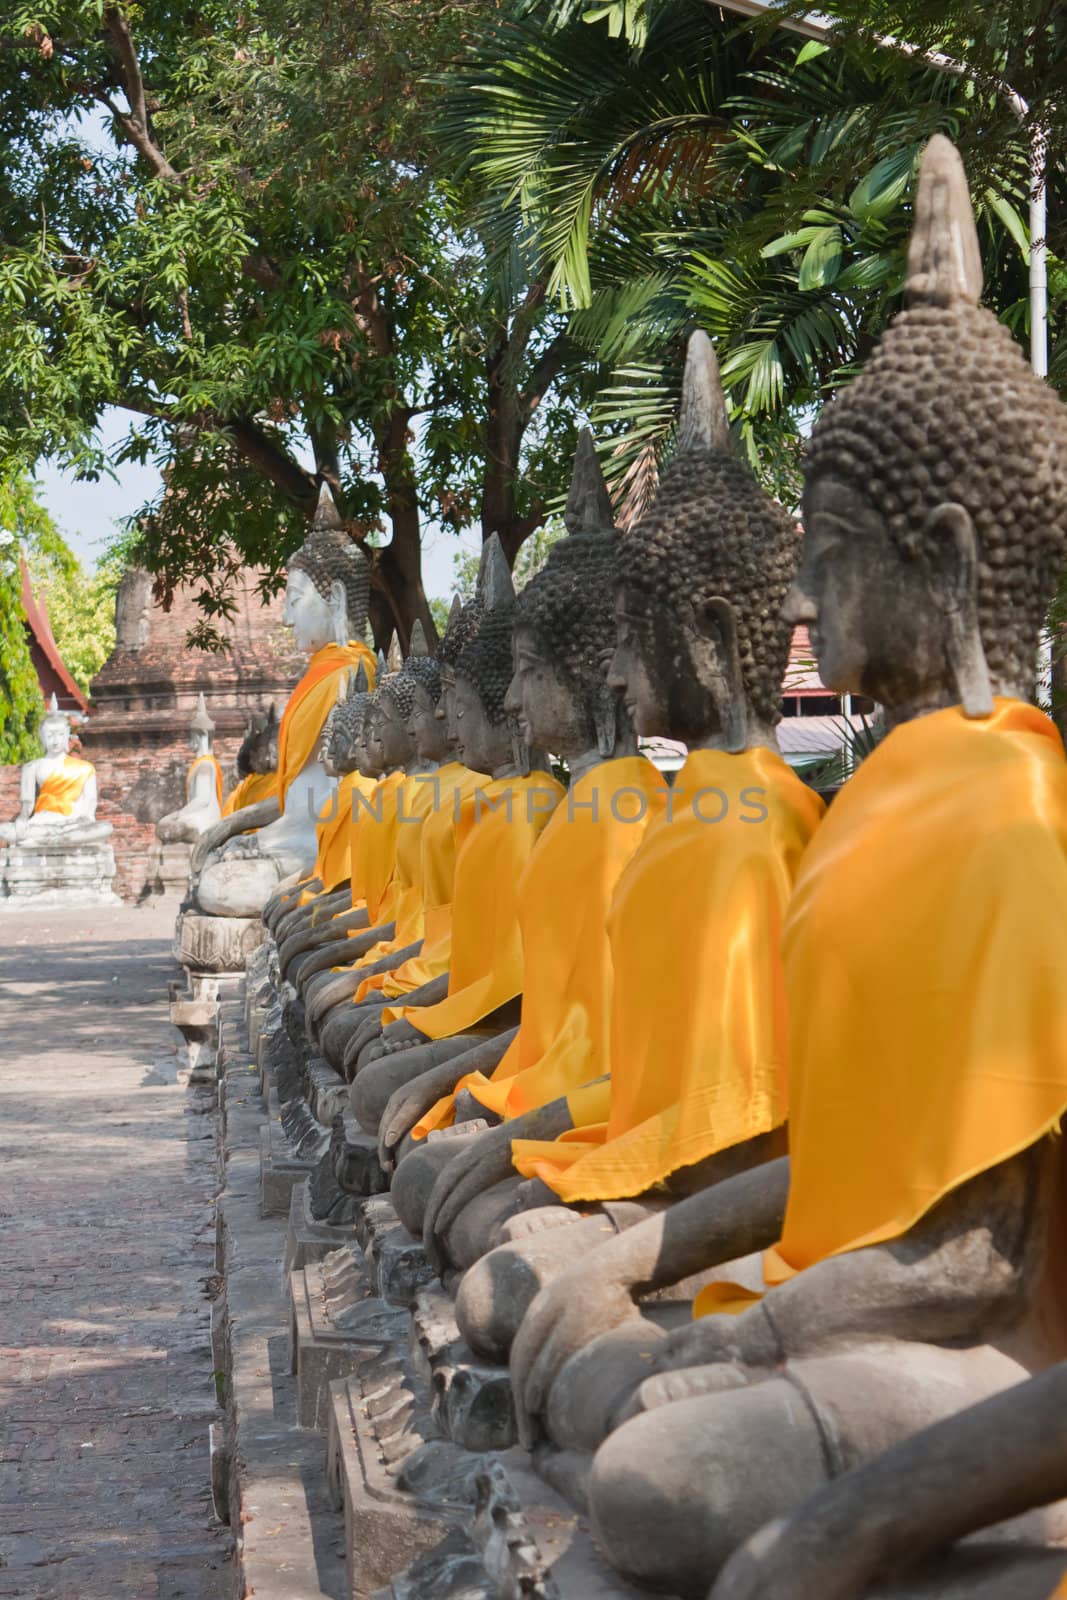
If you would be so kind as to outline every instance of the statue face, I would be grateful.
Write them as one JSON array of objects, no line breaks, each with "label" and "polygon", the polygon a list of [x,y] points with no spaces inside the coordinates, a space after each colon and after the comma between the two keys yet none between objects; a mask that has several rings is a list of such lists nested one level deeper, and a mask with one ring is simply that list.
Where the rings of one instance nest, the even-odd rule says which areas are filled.
[{"label": "statue face", "polygon": [[579,755],[595,745],[596,733],[586,707],[577,693],[561,676],[552,660],[546,655],[535,634],[528,629],[518,627],[513,635],[512,648],[514,672],[505,701],[505,708],[514,719],[527,746],[551,751],[566,758]]},{"label": "statue face", "polygon": [[194,730],[190,733],[188,741],[190,747],[194,754],[198,756],[208,753],[209,743],[207,734],[198,730]]},{"label": "statue face", "polygon": [[456,680],[453,668],[442,664],[442,688],[441,697],[434,715],[444,727],[446,740],[450,749],[457,750],[458,740],[458,729],[456,699]]},{"label": "statue face", "polygon": [[65,718],[59,719],[46,718],[41,728],[41,737],[47,757],[56,757],[64,754],[69,750],[71,735],[70,726]]},{"label": "statue face", "polygon": [[806,485],[804,504],[805,529],[800,570],[784,605],[786,619],[808,627],[822,683],[839,692],[861,692],[889,706],[955,695],[955,684],[946,653],[946,626],[920,562],[906,558],[891,538],[883,518],[850,486],[824,475]]},{"label": "statue face", "polygon": [[506,723],[498,728],[490,723],[475,685],[463,676],[456,674],[454,696],[457,752],[460,760],[472,770],[488,773],[512,759],[511,733]]},{"label": "statue face", "polygon": [[370,740],[376,747],[373,753],[377,755],[384,772],[404,765],[412,756],[412,743],[406,722],[402,719],[397,708],[387,695],[374,702]]},{"label": "statue face", "polygon": [[620,594],[616,600],[616,647],[609,663],[607,676],[609,687],[621,698],[636,732],[643,737],[672,737],[669,701],[664,680],[649,666],[649,628],[646,620],[627,608],[625,596]]},{"label": "statue face", "polygon": [[414,705],[408,725],[408,731],[420,759],[426,761],[441,761],[446,760],[450,749],[446,719],[439,704],[435,705],[428,692],[421,684],[417,684],[415,690]]},{"label": "statue face", "polygon": [[293,629],[295,641],[299,649],[311,653],[334,641],[335,623],[329,604],[320,594],[308,574],[300,569],[290,571],[286,586],[283,622]]},{"label": "statue face", "polygon": [[370,715],[365,715],[353,742],[353,754],[356,766],[362,775],[369,778],[377,778],[382,776],[384,770],[380,762],[378,746],[371,736]]}]

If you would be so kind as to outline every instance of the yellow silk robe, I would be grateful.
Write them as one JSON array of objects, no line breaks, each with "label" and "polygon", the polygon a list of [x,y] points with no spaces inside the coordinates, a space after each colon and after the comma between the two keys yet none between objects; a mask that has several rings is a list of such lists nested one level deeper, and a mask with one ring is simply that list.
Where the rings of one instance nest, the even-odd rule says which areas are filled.
[{"label": "yellow silk robe", "polygon": [[698,749],[688,756],[671,795],[670,819],[653,828],[619,882],[607,922],[615,976],[610,1055],[611,1082],[569,1096],[576,1128],[555,1142],[516,1141],[512,1150],[517,1171],[540,1177],[566,1201],[635,1197],[683,1167],[782,1125],[788,1110],[785,988],[779,946],[782,924],[799,861],[824,812],[823,803],[776,754],[763,748],[737,754]]},{"label": "yellow silk robe", "polygon": [[323,806],[317,826],[318,846],[316,864],[311,875],[320,879],[324,892],[331,892],[351,878],[351,850],[354,827],[358,826],[358,811],[354,793],[370,797],[376,788],[376,781],[355,771],[341,776],[335,796]]},{"label": "yellow silk robe", "polygon": [[388,1007],[383,1010],[383,1023],[404,1017],[430,1038],[438,1040],[474,1027],[493,1011],[520,995],[523,985],[522,945],[518,919],[519,880],[530,853],[565,791],[555,778],[544,772],[490,781],[465,803],[459,827],[460,847],[457,860],[452,919],[451,965],[447,998],[432,1007]]},{"label": "yellow silk robe", "polygon": [[217,799],[221,810],[223,799],[223,777],[221,767],[216,757],[210,753],[206,753],[195,758],[188,768],[186,786],[187,802],[191,798],[195,774],[201,766],[209,765],[213,768]]},{"label": "yellow silk robe", "polygon": [[[603,762],[574,783],[550,820],[523,873],[519,888],[519,919],[523,951],[524,975],[520,1029],[490,1079],[471,1073],[456,1087],[470,1089],[481,1103],[507,1119],[546,1104],[607,1070],[613,975],[606,920],[615,885],[649,828],[662,815],[668,791],[663,777],[649,761],[637,756]],[[440,1100],[413,1130],[417,1138],[452,1119],[453,1094]]]},{"label": "yellow silk robe", "polygon": [[222,816],[228,816],[237,811],[271,798],[276,798],[278,793],[278,772],[274,771],[269,773],[250,773],[237,784],[226,799],[222,806]]},{"label": "yellow silk robe", "polygon": [[[396,930],[393,939],[380,941],[357,963],[357,967],[380,960],[392,951],[413,943],[422,936],[423,924],[420,877],[422,833],[428,817],[434,812],[439,796],[436,772],[406,775],[396,792],[397,820],[394,851],[394,869],[388,893],[389,920],[395,920]],[[387,920],[380,915],[377,920]]]},{"label": "yellow silk robe", "polygon": [[489,778],[456,762],[449,762],[439,769],[439,800],[421,829],[419,876],[423,928],[421,952],[392,971],[367,978],[356,996],[357,1002],[370,998],[375,991],[380,991],[385,999],[398,999],[449,970],[451,955],[452,901],[461,822],[465,802],[478,790],[486,788]]},{"label": "yellow silk robe", "polygon": [[39,787],[34,807],[34,815],[46,812],[68,817],[73,814],[74,806],[96,769],[91,764],[66,752],[59,766]]},{"label": "yellow silk robe", "polygon": [[376,662],[373,654],[362,641],[352,641],[346,646],[328,645],[313,653],[304,675],[294,689],[286,705],[279,728],[278,751],[279,799],[284,813],[286,791],[315,752],[326,718],[337,700],[338,680],[348,668],[356,669],[363,664],[369,684],[373,689]]},{"label": "yellow silk robe", "polygon": [[[918,718],[892,731],[837,798],[801,869],[785,930],[784,959],[789,998],[792,1101],[790,1128],[791,1184],[782,1238],[764,1257],[764,1281],[772,1286],[828,1256],[899,1237],[954,1188],[1057,1130],[1067,1106],[1067,765],[1059,735],[1050,721],[1029,704],[998,698],[992,718],[971,720],[956,707]],[[698,1296],[695,1313],[736,1308],[754,1296],[717,1283]]]}]

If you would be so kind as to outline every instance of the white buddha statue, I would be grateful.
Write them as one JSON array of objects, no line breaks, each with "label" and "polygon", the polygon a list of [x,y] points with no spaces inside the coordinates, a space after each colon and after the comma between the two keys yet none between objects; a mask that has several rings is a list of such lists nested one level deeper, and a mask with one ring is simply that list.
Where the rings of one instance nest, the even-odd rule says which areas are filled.
[{"label": "white buddha statue", "polygon": [[22,766],[19,815],[14,823],[0,824],[0,841],[31,848],[47,845],[79,846],[104,840],[112,834],[112,824],[96,821],[97,783],[93,765],[70,753],[71,729],[67,716],[60,711],[54,693],[39,732],[45,755]]},{"label": "white buddha statue", "polygon": [[369,594],[369,566],[362,551],[346,532],[328,488],[324,484],[309,536],[289,561],[283,621],[292,628],[297,645],[309,655],[308,669],[287,702],[278,735],[278,788],[281,811],[280,818],[257,830],[231,839],[204,864],[194,890],[198,910],[214,916],[256,917],[281,880],[310,871],[318,855],[316,825],[321,811],[336,789],[337,780],[323,765],[320,734],[336,702],[339,679],[363,663],[370,685],[374,681],[375,658],[361,638],[366,623]]},{"label": "white buddha statue", "polygon": [[160,819],[155,828],[162,843],[193,842],[220,820],[222,796],[222,770],[212,750],[212,737],[216,727],[207,711],[204,696],[201,691],[195,714],[190,724],[189,743],[194,755],[186,776],[186,804]]}]

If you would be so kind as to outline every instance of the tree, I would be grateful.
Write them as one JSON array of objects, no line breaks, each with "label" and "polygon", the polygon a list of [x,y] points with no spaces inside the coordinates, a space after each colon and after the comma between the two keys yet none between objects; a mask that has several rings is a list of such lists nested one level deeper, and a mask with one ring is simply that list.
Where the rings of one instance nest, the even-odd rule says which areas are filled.
[{"label": "tree", "polygon": [[462,527],[477,510],[513,553],[561,486],[573,430],[573,403],[554,399],[563,380],[563,321],[517,251],[495,275],[465,217],[462,188],[433,167],[431,74],[446,63],[492,0],[465,0],[415,9],[399,0],[324,1],[309,28],[280,0],[174,6],[162,0],[17,0],[0,23],[0,130],[11,153],[0,173],[0,460],[31,461],[48,454],[92,477],[108,468],[93,434],[103,406],[121,406],[135,419],[118,458],[157,457],[166,467],[167,493],[146,512],[140,557],[154,572],[164,601],[179,583],[218,569],[221,583],[202,601],[210,615],[230,609],[224,582],[234,563],[253,562],[274,575],[303,534],[321,482],[332,486],[353,535],[375,549],[372,618],[378,639],[420,617],[433,627],[420,576],[421,519]]},{"label": "tree", "polygon": [[[695,0],[615,0],[594,4],[545,0],[527,6],[524,23],[498,21],[453,74],[448,109],[452,142],[484,184],[488,205],[518,204],[549,273],[549,292],[571,311],[569,335],[614,370],[592,410],[622,514],[632,519],[650,499],[663,454],[671,448],[685,332],[697,322],[715,336],[737,431],[768,485],[790,504],[798,489],[799,424],[856,370],[900,301],[912,177],[919,150],[934,130],[948,131],[961,144],[972,175],[987,267],[988,299],[1017,334],[1024,335],[1027,317],[1025,196],[1030,137],[989,72],[990,53],[972,77],[939,71],[919,54],[888,50],[844,23],[840,48],[805,42],[770,25],[749,26]],[[1063,59],[1062,27],[1045,14],[1051,66],[1046,88]],[[1041,8],[1027,0],[1031,57],[1042,55]],[[1067,281],[1054,259],[1054,327],[1062,329]],[[1014,13],[987,23],[1001,39],[1016,27]],[[960,5],[980,25],[979,8]]]}]

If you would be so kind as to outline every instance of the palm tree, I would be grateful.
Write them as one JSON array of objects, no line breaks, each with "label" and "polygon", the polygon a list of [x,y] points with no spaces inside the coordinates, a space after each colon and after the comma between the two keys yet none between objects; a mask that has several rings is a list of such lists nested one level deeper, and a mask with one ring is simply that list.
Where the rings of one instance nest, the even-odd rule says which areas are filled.
[{"label": "palm tree", "polygon": [[1020,332],[1026,317],[1026,136],[999,102],[995,86],[968,82],[918,61],[886,63],[884,50],[840,51],[732,22],[702,0],[611,0],[591,7],[572,0],[538,0],[521,21],[500,21],[451,72],[440,131],[447,159],[460,163],[479,189],[485,227],[518,211],[528,247],[540,253],[548,294],[570,312],[569,334],[605,371],[592,416],[623,515],[636,515],[647,500],[672,437],[685,331],[698,321],[716,338],[737,432],[768,484],[788,501],[795,496],[799,433],[807,415],[856,370],[900,300],[912,178],[918,153],[933,131],[947,131],[970,153],[992,305]]}]

